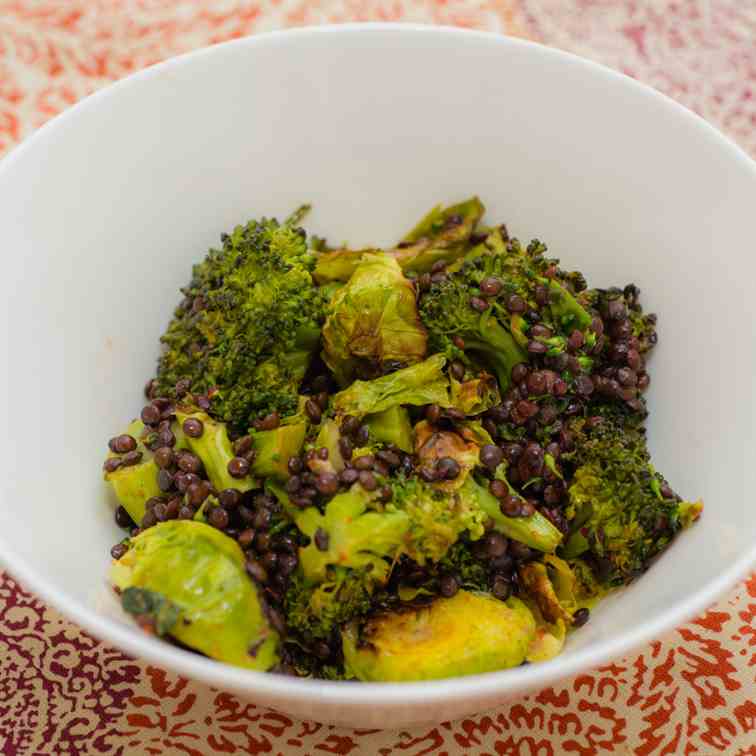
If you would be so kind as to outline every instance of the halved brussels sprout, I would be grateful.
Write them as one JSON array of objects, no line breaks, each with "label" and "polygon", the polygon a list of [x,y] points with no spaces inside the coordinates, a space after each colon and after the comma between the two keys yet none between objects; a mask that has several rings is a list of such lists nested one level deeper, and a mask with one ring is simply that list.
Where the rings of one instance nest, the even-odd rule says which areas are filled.
[{"label": "halved brussels sprout", "polygon": [[357,374],[380,375],[398,366],[412,365],[423,360],[426,354],[427,335],[418,317],[415,291],[410,281],[405,278],[397,262],[390,255],[382,254],[365,254],[346,285],[336,292],[330,303],[328,316],[323,329],[323,358],[341,386],[347,386]]},{"label": "halved brussels sprout", "polygon": [[518,666],[525,660],[536,633],[536,624],[531,612],[523,602],[514,597],[502,602],[486,594],[459,591],[452,599],[439,598],[426,607],[381,615],[370,619],[361,627],[355,623],[348,625],[342,632],[344,657],[347,670],[361,681],[403,681],[439,679],[487,672]]},{"label": "halved brussels sprout", "polygon": [[234,540],[209,525],[188,520],[175,520],[161,523],[144,531],[131,541],[127,553],[112,565],[111,581],[120,590],[124,609],[149,620],[158,633],[171,635],[182,643],[215,659],[251,669],[267,670],[277,661],[278,636],[264,616],[255,586],[246,573],[243,552]]}]

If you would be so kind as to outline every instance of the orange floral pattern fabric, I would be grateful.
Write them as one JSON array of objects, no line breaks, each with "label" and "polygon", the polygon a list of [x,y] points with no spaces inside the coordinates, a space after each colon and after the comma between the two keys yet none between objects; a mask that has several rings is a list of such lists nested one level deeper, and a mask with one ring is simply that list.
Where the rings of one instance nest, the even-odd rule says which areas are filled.
[{"label": "orange floral pattern fabric", "polygon": [[[10,576],[0,573],[0,753],[5,755],[206,754],[354,754],[547,756],[600,754],[756,756],[756,573],[698,618],[633,655],[497,709],[467,719],[401,731],[350,730],[294,720],[136,660],[93,639],[23,590]],[[288,0],[0,0],[0,156],[48,119],[101,86],[175,54],[222,41],[277,28],[349,21],[402,21],[456,25],[527,37],[603,62],[660,89],[707,118],[756,156],[756,12],[752,3],[737,0]]]}]

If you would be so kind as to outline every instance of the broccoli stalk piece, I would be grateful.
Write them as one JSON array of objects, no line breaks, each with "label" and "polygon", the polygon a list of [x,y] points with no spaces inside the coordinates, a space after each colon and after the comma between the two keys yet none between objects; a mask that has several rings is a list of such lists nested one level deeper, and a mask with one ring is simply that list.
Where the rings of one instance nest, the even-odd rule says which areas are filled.
[{"label": "broccoli stalk piece", "polygon": [[460,494],[476,503],[485,514],[493,520],[495,529],[501,532],[508,537],[539,551],[550,553],[554,552],[561,542],[563,537],[561,532],[544,516],[538,511],[528,517],[509,517],[501,512],[498,499],[485,488],[475,481],[473,477],[469,476],[460,490]]},{"label": "broccoli stalk piece", "polygon": [[418,319],[415,292],[412,285],[404,276],[396,260],[386,254],[365,254],[346,285],[337,291],[330,302],[327,319],[323,331],[324,348],[323,358],[341,386],[347,386],[356,374],[365,377],[378,376],[402,366],[412,365],[423,360],[426,353],[427,336]]},{"label": "broccoli stalk piece", "polygon": [[223,236],[223,249],[211,249],[204,261],[194,267],[191,281],[182,291],[186,295],[161,339],[164,349],[158,365],[157,390],[170,397],[178,380],[188,380],[192,392],[211,396],[210,414],[243,433],[258,416],[277,411],[282,417],[297,411],[298,387],[317,348],[324,315],[325,298],[313,283],[314,256],[307,248],[304,232],[295,226],[298,215],[281,225],[275,220],[252,221]]},{"label": "broccoli stalk piece", "polygon": [[671,491],[664,480],[651,466],[644,428],[632,415],[606,412],[602,422],[595,427],[581,419],[573,422],[570,429],[574,436],[576,449],[570,456],[576,468],[568,490],[570,505],[567,514],[571,521],[571,534],[563,547],[563,557],[570,560],[580,557],[592,567],[599,583],[605,587],[625,585],[646,570],[652,560],[666,548],[677,533],[697,519],[702,507],[702,503],[681,501]]},{"label": "broccoli stalk piece", "polygon": [[229,488],[235,488],[241,491],[247,491],[259,487],[258,482],[250,476],[241,479],[231,476],[228,470],[229,463],[235,457],[225,424],[214,420],[205,413],[188,407],[182,408],[176,407],[176,416],[179,424],[182,428],[185,421],[191,417],[202,422],[202,435],[196,438],[185,434],[185,442],[189,449],[199,457],[204,466],[211,484],[219,491]]},{"label": "broccoli stalk piece", "polygon": [[[104,478],[112,487],[119,502],[126,510],[134,522],[140,523],[145,513],[145,503],[148,499],[158,496],[162,493],[158,485],[157,478],[159,471],[152,452],[145,443],[152,433],[141,420],[134,420],[126,430],[124,434],[132,437],[138,443],[133,451],[139,458],[139,463],[120,467],[112,471],[105,470]],[[186,439],[180,427],[174,422],[171,429],[175,436],[177,448],[184,448]],[[124,457],[111,451],[107,456],[107,460]]]},{"label": "broccoli stalk piece", "polygon": [[369,427],[370,439],[376,442],[389,444],[393,443],[400,449],[408,453],[412,453],[414,446],[413,430],[407,409],[397,405],[375,414],[366,416],[365,423]]},{"label": "broccoli stalk piece", "polygon": [[441,354],[436,354],[422,362],[370,381],[354,381],[349,387],[333,396],[332,407],[337,415],[349,414],[360,418],[366,415],[378,413],[397,406],[406,404],[420,406],[433,403],[443,407],[449,407],[448,381],[443,371],[447,358]]},{"label": "broccoli stalk piece", "polygon": [[308,427],[306,422],[289,422],[269,431],[255,431],[251,434],[255,451],[255,456],[251,469],[254,474],[263,477],[284,479],[288,477],[287,463],[290,458],[299,454],[304,443]]}]

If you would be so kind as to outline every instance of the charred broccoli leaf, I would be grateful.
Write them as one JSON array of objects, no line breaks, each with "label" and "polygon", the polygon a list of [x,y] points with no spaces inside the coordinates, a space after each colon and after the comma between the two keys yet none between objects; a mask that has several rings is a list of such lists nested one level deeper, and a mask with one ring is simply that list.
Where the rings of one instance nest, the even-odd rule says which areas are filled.
[{"label": "charred broccoli leaf", "polygon": [[194,267],[191,282],[182,290],[185,296],[162,338],[163,352],[158,364],[157,387],[160,393],[170,396],[178,380],[189,380],[192,393],[211,395],[211,414],[240,431],[246,430],[255,418],[275,411],[284,416],[296,411],[298,387],[317,348],[324,315],[325,296],[313,283],[314,255],[308,251],[304,232],[292,222],[280,224],[274,219],[264,219],[236,227],[230,235],[224,235],[222,249],[211,249],[204,261]]}]

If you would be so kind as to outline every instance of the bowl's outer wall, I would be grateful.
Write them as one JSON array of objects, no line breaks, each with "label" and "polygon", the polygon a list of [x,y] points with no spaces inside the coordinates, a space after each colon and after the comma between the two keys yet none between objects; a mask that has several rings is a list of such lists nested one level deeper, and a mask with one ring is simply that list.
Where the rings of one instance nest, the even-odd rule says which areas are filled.
[{"label": "bowl's outer wall", "polygon": [[[67,112],[0,165],[3,328],[9,367],[2,377],[9,430],[2,447],[0,538],[10,568],[88,628],[136,652],[303,716],[355,725],[395,726],[417,720],[457,716],[623,651],[690,612],[742,570],[756,541],[753,378],[756,356],[753,323],[756,172],[744,155],[700,121],[653,92],[596,66],[534,45],[454,31],[355,27],[269,36],[215,48],[141,74]],[[659,467],[684,497],[703,497],[708,507],[702,520],[633,587],[604,605],[555,663],[481,678],[481,683],[437,683],[400,697],[396,687],[345,689],[228,670],[137,636],[130,630],[96,618],[88,607],[102,584],[110,547],[119,537],[99,474],[106,441],[140,410],[143,385],[154,369],[157,342],[194,262],[234,224],[263,214],[283,215],[306,200],[315,204],[308,229],[354,245],[393,241],[434,203],[457,200],[476,193],[488,204],[490,219],[506,221],[511,233],[547,240],[552,253],[599,285],[638,283],[646,305],[659,313],[660,346],[653,360],[651,443]]]}]

